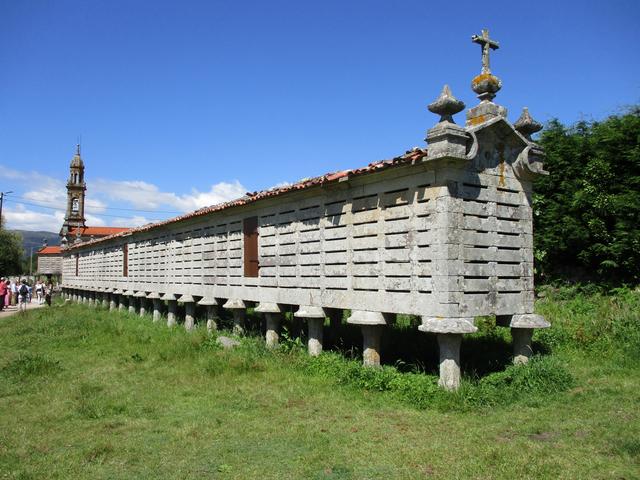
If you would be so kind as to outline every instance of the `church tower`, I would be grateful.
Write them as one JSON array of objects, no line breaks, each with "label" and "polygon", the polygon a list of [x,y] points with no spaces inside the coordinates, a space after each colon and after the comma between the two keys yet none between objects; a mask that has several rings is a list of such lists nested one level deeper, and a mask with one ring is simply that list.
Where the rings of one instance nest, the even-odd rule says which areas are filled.
[{"label": "church tower", "polygon": [[80,153],[80,146],[78,143],[76,153],[71,161],[70,168],[70,175],[67,184],[67,206],[65,220],[61,232],[62,236],[66,236],[71,229],[78,227],[85,227],[84,205],[85,197],[86,185],[84,181],[84,165]]}]

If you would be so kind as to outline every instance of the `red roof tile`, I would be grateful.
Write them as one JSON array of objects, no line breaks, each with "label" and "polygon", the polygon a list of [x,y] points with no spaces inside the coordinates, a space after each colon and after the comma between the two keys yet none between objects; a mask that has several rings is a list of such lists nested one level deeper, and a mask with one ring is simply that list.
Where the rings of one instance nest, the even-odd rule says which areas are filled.
[{"label": "red roof tile", "polygon": [[[317,177],[305,179],[293,184],[257,192],[248,192],[244,197],[228,202],[202,208],[192,212],[160,222],[145,225],[127,230],[126,234],[148,231],[158,227],[238,206],[249,204],[263,199],[277,196],[294,191],[301,190],[329,183],[344,181],[351,177],[367,174],[386,169],[414,163],[426,157],[427,149],[414,148],[403,155],[392,159],[375,162],[361,168],[328,173]],[[124,235],[124,231],[108,236],[68,246],[69,250],[101,242]]]},{"label": "red roof tile", "polygon": [[61,254],[61,247],[59,246],[45,246],[47,247],[43,247],[36,253],[39,255],[46,255]]}]

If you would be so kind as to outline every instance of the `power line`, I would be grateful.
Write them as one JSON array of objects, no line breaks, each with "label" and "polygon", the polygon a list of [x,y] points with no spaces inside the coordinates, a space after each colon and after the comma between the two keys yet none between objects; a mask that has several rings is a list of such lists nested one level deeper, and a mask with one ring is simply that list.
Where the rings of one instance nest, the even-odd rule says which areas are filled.
[{"label": "power line", "polygon": [[[4,201],[13,203],[17,204],[21,204],[47,209],[59,211],[65,209],[61,208],[48,206],[46,205],[38,204],[10,199],[5,197]],[[125,219],[135,219],[135,217],[131,217],[114,215],[99,213],[92,213],[93,215],[100,216],[116,218]],[[146,218],[146,220],[152,220],[157,221],[164,220],[167,218]]]},{"label": "power line", "polygon": [[[86,203],[85,202],[85,206],[89,207],[98,208],[102,208],[106,210],[112,210],[127,211],[149,213],[159,213],[176,214],[180,214],[184,212],[178,211],[149,210],[135,209],[119,207],[105,207],[101,205]],[[12,198],[17,198],[29,201],[34,201],[26,197],[16,196],[18,195],[13,195]],[[65,207],[60,206],[55,208],[59,209],[66,210],[66,205]]]}]

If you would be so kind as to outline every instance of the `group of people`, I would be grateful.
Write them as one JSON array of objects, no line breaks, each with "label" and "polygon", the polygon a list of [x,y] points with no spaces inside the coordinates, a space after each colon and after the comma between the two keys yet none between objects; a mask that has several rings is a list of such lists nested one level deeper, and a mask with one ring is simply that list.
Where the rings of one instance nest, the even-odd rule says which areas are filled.
[{"label": "group of people", "polygon": [[17,305],[20,311],[26,311],[27,303],[31,303],[33,294],[35,294],[38,304],[46,303],[50,305],[53,286],[51,284],[47,285],[42,280],[37,280],[33,286],[29,285],[26,279],[19,280],[2,277],[0,280],[0,311],[11,306]]}]

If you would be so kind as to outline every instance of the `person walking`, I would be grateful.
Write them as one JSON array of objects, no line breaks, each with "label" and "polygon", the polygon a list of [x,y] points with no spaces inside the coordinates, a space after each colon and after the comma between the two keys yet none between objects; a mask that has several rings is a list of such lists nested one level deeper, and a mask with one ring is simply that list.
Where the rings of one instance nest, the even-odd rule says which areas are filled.
[{"label": "person walking", "polygon": [[20,312],[26,312],[29,290],[26,279],[22,279],[21,284],[19,288],[17,288],[18,306]]},{"label": "person walking", "polygon": [[36,282],[35,289],[37,301],[39,305],[43,303],[44,301],[44,283],[39,280]]},{"label": "person walking", "polygon": [[6,280],[3,276],[0,280],[0,311],[4,310],[6,298],[5,300],[5,298],[7,294],[7,287]]},{"label": "person walking", "polygon": [[49,282],[46,286],[44,290],[45,292],[45,301],[50,308],[51,304],[52,297],[53,291],[53,286],[51,282]]},{"label": "person walking", "polygon": [[11,306],[15,306],[17,301],[18,287],[17,283],[17,279],[12,279],[10,282],[10,304]]}]

